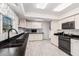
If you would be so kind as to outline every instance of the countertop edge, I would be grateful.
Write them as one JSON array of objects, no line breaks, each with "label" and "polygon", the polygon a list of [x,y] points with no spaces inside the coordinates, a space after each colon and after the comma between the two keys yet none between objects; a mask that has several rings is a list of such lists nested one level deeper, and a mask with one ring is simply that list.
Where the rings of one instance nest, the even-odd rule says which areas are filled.
[{"label": "countertop edge", "polygon": [[79,35],[71,34],[63,34],[59,33],[55,33],[53,34],[59,36],[60,35],[67,36],[71,38],[75,38],[78,39],[79,37]]}]

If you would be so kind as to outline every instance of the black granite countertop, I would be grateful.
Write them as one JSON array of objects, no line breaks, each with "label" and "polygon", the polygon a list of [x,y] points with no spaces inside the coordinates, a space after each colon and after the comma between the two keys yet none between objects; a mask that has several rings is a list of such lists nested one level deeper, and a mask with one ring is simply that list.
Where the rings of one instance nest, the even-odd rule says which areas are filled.
[{"label": "black granite countertop", "polygon": [[45,34],[42,32],[38,32],[40,33],[28,33],[31,34]]},{"label": "black granite countertop", "polygon": [[10,43],[11,42],[15,41],[16,39],[17,38],[23,35],[25,33],[21,33],[17,35],[9,38],[10,39],[6,39],[2,41],[0,41],[0,48],[1,48],[6,45]]},{"label": "black granite countertop", "polygon": [[26,47],[29,34],[27,33],[22,33],[20,34],[10,38],[9,42],[8,39],[4,40],[0,42],[0,56],[24,56],[25,54]]},{"label": "black granite countertop", "polygon": [[60,35],[67,36],[71,38],[78,38],[79,40],[79,35],[71,34],[66,34],[61,32],[59,33],[54,33],[54,35]]}]

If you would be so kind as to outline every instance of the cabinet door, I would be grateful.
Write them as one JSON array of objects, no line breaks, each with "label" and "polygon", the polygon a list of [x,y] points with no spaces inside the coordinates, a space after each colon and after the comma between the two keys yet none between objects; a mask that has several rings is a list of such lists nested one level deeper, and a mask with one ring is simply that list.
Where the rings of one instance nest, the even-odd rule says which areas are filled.
[{"label": "cabinet door", "polygon": [[71,54],[74,56],[79,56],[79,40],[77,39],[71,39]]},{"label": "cabinet door", "polygon": [[75,18],[75,28],[78,29],[79,29],[79,15],[76,15]]}]

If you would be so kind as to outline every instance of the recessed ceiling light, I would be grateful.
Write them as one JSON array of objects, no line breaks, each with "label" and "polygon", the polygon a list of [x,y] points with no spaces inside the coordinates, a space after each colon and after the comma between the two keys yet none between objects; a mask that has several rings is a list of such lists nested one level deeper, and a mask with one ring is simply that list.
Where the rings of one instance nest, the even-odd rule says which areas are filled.
[{"label": "recessed ceiling light", "polygon": [[48,3],[37,3],[36,6],[36,8],[42,9],[46,9],[44,8],[46,7]]},{"label": "recessed ceiling light", "polygon": [[54,9],[52,10],[55,11],[59,12],[63,10],[72,4],[73,3],[63,3],[59,5]]}]

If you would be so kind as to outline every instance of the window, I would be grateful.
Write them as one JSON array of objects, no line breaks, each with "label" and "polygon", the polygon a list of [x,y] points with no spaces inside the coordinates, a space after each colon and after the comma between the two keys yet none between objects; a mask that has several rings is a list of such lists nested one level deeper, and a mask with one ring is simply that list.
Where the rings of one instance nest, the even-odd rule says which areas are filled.
[{"label": "window", "polygon": [[7,17],[8,16],[3,16],[3,32],[9,31],[8,30],[12,27],[9,25],[12,25],[12,21],[11,18]]}]

